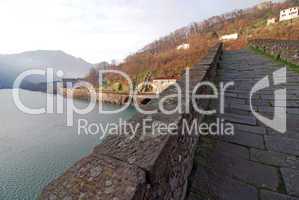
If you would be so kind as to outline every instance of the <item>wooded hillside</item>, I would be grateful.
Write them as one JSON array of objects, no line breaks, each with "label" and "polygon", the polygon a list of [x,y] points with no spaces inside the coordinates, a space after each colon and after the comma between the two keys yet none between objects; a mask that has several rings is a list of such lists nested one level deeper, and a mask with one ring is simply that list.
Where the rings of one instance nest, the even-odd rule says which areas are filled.
[{"label": "wooded hillside", "polygon": [[[179,77],[184,68],[190,67],[194,64],[201,58],[206,55],[208,49],[216,43],[221,35],[235,33],[239,33],[239,39],[234,41],[226,42],[225,49],[237,49],[245,47],[249,39],[263,38],[282,39],[290,39],[299,40],[299,19],[277,23],[267,27],[267,19],[274,17],[279,18],[280,10],[294,6],[299,6],[299,0],[288,0],[282,3],[276,3],[266,2],[250,8],[242,10],[238,10],[219,16],[215,16],[201,22],[196,22],[175,31],[169,35],[151,43],[138,52],[127,57],[124,63],[120,64],[118,68],[129,74],[132,78],[138,82],[142,81],[148,72],[152,73],[153,77]],[[185,50],[177,50],[177,46],[184,43],[190,44],[190,48]],[[111,76],[111,82],[120,81],[117,77]]]}]

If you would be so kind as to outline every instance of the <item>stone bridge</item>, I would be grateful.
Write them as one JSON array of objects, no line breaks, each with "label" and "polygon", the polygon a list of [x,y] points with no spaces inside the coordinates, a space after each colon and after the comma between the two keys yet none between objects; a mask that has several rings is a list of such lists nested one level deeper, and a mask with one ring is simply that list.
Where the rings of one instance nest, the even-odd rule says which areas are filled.
[{"label": "stone bridge", "polygon": [[[206,200],[204,199],[219,200],[299,200],[299,82],[299,75],[291,71],[287,71],[287,83],[280,86],[271,86],[261,91],[253,96],[253,106],[258,112],[269,118],[273,118],[274,106],[284,106],[280,103],[274,104],[274,90],[280,88],[287,88],[287,101],[286,105],[287,119],[287,132],[283,134],[275,131],[256,120],[251,111],[249,104],[249,92],[255,83],[256,83],[268,74],[272,83],[273,79],[271,74],[275,71],[286,66],[274,63],[270,60],[246,50],[233,52],[225,52],[217,74],[217,81],[234,81],[235,85],[227,90],[225,99],[226,113],[222,118],[234,124],[235,130],[235,136],[206,136],[201,138],[197,148],[197,152],[195,158],[195,166],[191,179],[188,200]],[[207,120],[214,121],[219,115],[208,117]],[[283,101],[282,97],[278,96],[276,101]]]},{"label": "stone bridge", "polygon": [[[299,200],[299,79],[299,75],[291,71],[287,71],[287,82],[279,87],[287,88],[287,102],[286,106],[287,120],[287,132],[283,134],[277,132],[258,121],[250,111],[249,100],[249,93],[253,85],[259,80],[268,75],[271,81],[273,72],[284,67],[248,50],[243,50],[232,52],[222,52],[222,44],[217,44],[201,62],[191,68],[190,75],[191,87],[186,87],[184,76],[178,83],[184,91],[189,90],[183,94],[184,103],[181,110],[190,107],[190,112],[167,115],[160,112],[150,115],[137,114],[127,123],[136,124],[142,124],[144,119],[148,119],[157,124],[177,124],[176,128],[169,130],[158,130],[156,135],[151,132],[144,132],[143,126],[139,128],[136,136],[131,139],[124,135],[108,136],[101,145],[97,146],[90,155],[82,159],[46,187],[39,198],[52,200],[59,199],[71,200],[84,199],[113,200],[239,200]],[[228,88],[225,94],[225,114],[217,113],[213,115],[206,117],[196,112],[190,99],[185,96],[193,91],[197,82],[208,80],[216,83],[234,81],[235,85]],[[199,135],[194,129],[190,135],[182,134],[186,131],[185,122],[190,125],[195,118],[199,122],[214,123],[218,117],[234,125],[234,136],[225,136]],[[283,106],[283,103],[274,104],[274,90],[277,86],[271,86],[261,91],[253,96],[253,106],[258,113],[271,118],[273,114],[275,106]],[[218,108],[219,103],[216,99],[212,101],[200,99],[196,101],[197,105],[204,109]],[[177,93],[177,87],[170,86],[162,93],[160,98]],[[153,99],[142,108],[150,110],[156,108],[160,99]],[[174,98],[165,102],[165,107],[170,109],[177,106],[178,101]],[[202,87],[196,90],[196,94],[207,94],[211,91],[206,87]],[[282,97],[278,97],[279,102],[283,101]]]}]

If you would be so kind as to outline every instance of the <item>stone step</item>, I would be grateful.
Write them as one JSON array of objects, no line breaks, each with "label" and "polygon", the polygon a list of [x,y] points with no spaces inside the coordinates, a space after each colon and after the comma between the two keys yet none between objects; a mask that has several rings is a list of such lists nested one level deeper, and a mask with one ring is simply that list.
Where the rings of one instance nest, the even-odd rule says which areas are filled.
[{"label": "stone step", "polygon": [[264,151],[256,149],[251,149],[250,152],[250,159],[257,162],[262,163],[269,165],[280,167],[284,167],[289,168],[299,169],[299,160],[296,156],[292,156],[285,154],[276,152],[268,151]]},{"label": "stone step", "polygon": [[287,195],[283,194],[270,191],[265,190],[261,190],[260,195],[260,200],[299,200],[299,198],[294,197]]},{"label": "stone step", "polygon": [[299,170],[292,169],[286,168],[282,168],[281,171],[285,186],[288,194],[293,195],[299,197]]},{"label": "stone step", "polygon": [[226,121],[227,121],[235,123],[243,124],[248,125],[256,125],[257,123],[257,121],[255,117],[251,116],[246,116],[234,114],[229,114],[229,113],[227,114],[220,115],[218,116],[222,118]]},{"label": "stone step", "polygon": [[277,152],[284,153],[296,156],[299,156],[299,140],[285,137],[277,136],[265,136],[265,143],[268,150]]},{"label": "stone step", "polygon": [[193,197],[199,197],[195,200],[199,200],[201,199],[205,200],[209,199],[226,200],[258,200],[258,193],[256,188],[244,183],[233,179],[229,177],[215,175],[213,172],[204,170],[205,169],[199,169],[195,175],[193,184],[191,188],[192,193],[197,194],[197,196],[193,195]]},{"label": "stone step", "polygon": [[232,136],[223,136],[219,139],[236,144],[242,145],[250,148],[265,149],[264,143],[264,139],[262,135],[258,135],[256,134],[250,133],[243,131],[235,130],[235,134]]},{"label": "stone step", "polygon": [[267,188],[273,190],[271,191],[276,191],[279,185],[279,177],[278,170],[274,167],[258,163],[244,159],[235,157],[224,156],[223,154],[215,152],[211,156],[208,168],[219,177],[233,177],[240,181],[244,183],[248,183],[257,187],[262,188]]}]

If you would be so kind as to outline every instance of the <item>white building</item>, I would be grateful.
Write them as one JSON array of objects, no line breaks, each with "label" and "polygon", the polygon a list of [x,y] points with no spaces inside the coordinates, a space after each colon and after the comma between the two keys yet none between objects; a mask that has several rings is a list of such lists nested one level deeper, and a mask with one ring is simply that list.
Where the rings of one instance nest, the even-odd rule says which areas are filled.
[{"label": "white building", "polygon": [[290,20],[298,17],[299,15],[299,7],[294,7],[286,9],[280,11],[280,21]]},{"label": "white building", "polygon": [[156,78],[152,80],[152,86],[154,87],[153,89],[155,93],[160,93],[170,86],[171,85],[175,84],[177,80],[175,78],[171,78],[164,77],[160,78]]},{"label": "white building", "polygon": [[185,43],[183,44],[182,44],[178,46],[177,45],[177,50],[186,50],[190,48],[190,44],[186,43]]},{"label": "white building", "polygon": [[273,17],[275,18],[271,18],[267,20],[267,26],[277,23],[277,18]]},{"label": "white building", "polygon": [[230,34],[224,35],[220,37],[220,40],[224,41],[233,40],[237,40],[239,37],[238,33],[233,33],[235,34]]}]

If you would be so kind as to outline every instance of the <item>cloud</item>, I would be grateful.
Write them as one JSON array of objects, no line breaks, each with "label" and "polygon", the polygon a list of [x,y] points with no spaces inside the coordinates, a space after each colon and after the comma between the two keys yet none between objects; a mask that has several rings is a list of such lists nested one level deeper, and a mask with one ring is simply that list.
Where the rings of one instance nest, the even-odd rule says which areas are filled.
[{"label": "cloud", "polygon": [[129,54],[134,52],[141,48],[146,44],[180,27],[216,14],[231,10],[237,7],[243,7],[258,2],[262,0],[255,0],[256,2],[242,1],[238,3],[232,0],[214,0],[213,2],[204,0],[111,0],[30,0],[23,1],[14,0],[0,0],[0,22],[1,26],[0,49],[0,53],[12,53],[29,50],[40,49],[61,49],[76,56],[80,56],[90,62],[98,62],[104,60],[118,59],[123,58]]}]

